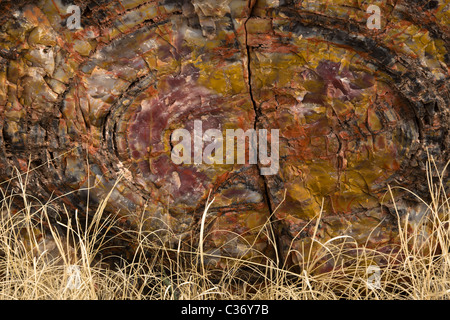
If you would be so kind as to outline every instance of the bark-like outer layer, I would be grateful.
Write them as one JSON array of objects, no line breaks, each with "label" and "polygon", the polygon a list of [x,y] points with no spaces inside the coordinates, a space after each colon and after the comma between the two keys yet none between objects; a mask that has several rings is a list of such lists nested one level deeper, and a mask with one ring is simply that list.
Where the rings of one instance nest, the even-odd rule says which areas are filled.
[{"label": "bark-like outer layer", "polygon": [[[396,215],[386,198],[386,184],[403,186],[426,198],[428,191],[424,166],[429,152],[441,169],[449,159],[449,40],[448,3],[444,1],[376,1],[382,12],[382,30],[369,30],[366,25],[368,15],[361,1],[297,1],[293,0],[211,1],[74,1],[81,9],[81,30],[69,30],[66,25],[68,1],[2,1],[0,49],[0,176],[3,181],[14,175],[13,166],[25,172],[30,158],[33,170],[30,174],[28,190],[39,199],[65,195],[55,206],[57,212],[63,202],[72,209],[86,209],[86,192],[65,193],[91,185],[90,200],[99,202],[109,192],[120,175],[125,175],[111,195],[107,211],[120,212],[131,229],[142,219],[146,221],[145,228],[171,243],[198,239],[198,224],[210,190],[215,199],[207,220],[206,252],[219,256],[257,257],[260,252],[273,258],[276,250],[282,259],[302,260],[302,250],[309,242],[323,198],[324,210],[316,237],[321,242],[338,235],[350,235],[360,242],[389,251],[396,242]],[[170,159],[170,135],[177,127],[192,130],[195,119],[203,120],[204,128],[280,129],[280,171],[274,176],[260,176],[260,165],[174,165]],[[407,192],[396,192],[399,210],[418,219],[425,210]],[[273,234],[261,225],[270,220],[274,228]],[[219,258],[207,260],[211,265],[222,262]]]}]

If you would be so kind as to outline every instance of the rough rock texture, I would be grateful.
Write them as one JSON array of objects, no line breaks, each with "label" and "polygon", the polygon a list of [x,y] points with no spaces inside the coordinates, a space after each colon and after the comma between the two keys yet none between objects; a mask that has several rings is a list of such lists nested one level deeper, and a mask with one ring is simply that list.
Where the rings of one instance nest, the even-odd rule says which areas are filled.
[{"label": "rough rock texture", "polygon": [[[339,235],[350,235],[360,243],[388,251],[396,241],[396,215],[389,204],[387,184],[408,188],[424,196],[428,193],[424,167],[429,150],[441,167],[449,160],[449,26],[449,1],[385,0],[369,1],[381,8],[381,29],[367,29],[368,2],[356,0],[287,0],[81,1],[43,0],[39,1],[2,1],[0,7],[0,177],[3,181],[14,175],[14,165],[25,173],[30,159],[32,169],[28,188],[38,199],[46,199],[91,186],[89,200],[98,202],[108,194],[119,176],[124,175],[112,194],[106,211],[119,212],[130,229],[143,219],[146,229],[170,244],[198,242],[200,220],[209,192],[215,199],[206,220],[205,252],[220,256],[257,258],[258,251],[272,258],[278,253],[279,262],[298,263],[310,241],[323,202],[323,211],[316,239],[323,242]],[[203,129],[280,129],[280,169],[276,175],[260,175],[261,164],[175,165],[171,159],[171,133],[178,128],[193,129],[194,120],[203,120]],[[410,212],[412,217],[419,217],[424,210],[407,192],[396,191],[395,196],[401,213]],[[61,201],[72,210],[86,208],[86,191],[78,191],[64,196]],[[67,8],[71,3],[81,7],[81,29],[71,30],[66,26]],[[224,263],[218,258],[206,260],[211,264]],[[262,226],[269,221],[274,229]]]}]

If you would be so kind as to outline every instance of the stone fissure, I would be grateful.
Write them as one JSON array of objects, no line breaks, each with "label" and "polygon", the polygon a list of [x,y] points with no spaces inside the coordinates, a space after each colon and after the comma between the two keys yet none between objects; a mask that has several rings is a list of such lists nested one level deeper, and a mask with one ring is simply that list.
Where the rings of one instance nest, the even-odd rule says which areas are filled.
[{"label": "stone fissure", "polygon": [[[281,267],[284,261],[284,257],[282,255],[282,249],[281,244],[278,238],[279,236],[277,231],[281,230],[279,227],[279,223],[275,221],[274,211],[275,209],[271,199],[270,193],[267,180],[265,176],[261,174],[260,162],[256,164],[259,174],[259,178],[262,182],[263,188],[262,193],[267,205],[269,212],[269,220],[268,218],[270,233],[266,236],[269,238],[273,237],[272,242],[275,251],[277,267]],[[247,68],[249,95],[255,113],[254,130],[257,132],[262,113],[255,100],[253,95],[251,61],[251,49],[248,43],[248,36],[247,23],[252,17],[253,7],[255,6],[256,2],[252,0],[248,0],[248,16],[244,22],[245,38],[245,45],[247,61]],[[257,150],[259,150],[259,139],[258,137]],[[272,232],[274,228],[276,232]]]}]

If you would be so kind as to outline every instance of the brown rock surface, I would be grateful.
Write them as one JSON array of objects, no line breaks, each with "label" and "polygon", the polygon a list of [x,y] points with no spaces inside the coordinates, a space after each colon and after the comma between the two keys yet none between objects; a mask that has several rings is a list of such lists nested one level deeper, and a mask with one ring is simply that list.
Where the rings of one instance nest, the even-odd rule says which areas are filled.
[{"label": "brown rock surface", "polygon": [[[63,195],[65,206],[82,211],[86,209],[86,191],[66,193],[90,186],[90,201],[98,202],[108,194],[119,176],[123,175],[108,203],[107,212],[120,212],[131,229],[144,218],[146,231],[157,233],[167,243],[198,241],[199,224],[209,192],[215,200],[208,213],[205,252],[225,256],[255,258],[260,252],[272,258],[278,252],[282,261],[297,262],[302,255],[290,255],[289,250],[301,250],[310,240],[323,202],[323,211],[316,239],[323,242],[339,235],[350,235],[359,243],[387,250],[396,242],[396,217],[386,194],[388,184],[408,188],[423,196],[427,194],[425,167],[428,149],[440,167],[449,160],[449,1],[373,1],[381,10],[381,29],[368,29],[366,23],[369,16],[364,1],[287,0],[155,1],[124,0],[120,1],[3,1],[1,7],[0,58],[0,176],[3,181],[12,176],[14,165],[24,173],[31,159],[30,189],[39,200]],[[226,129],[279,129],[279,169],[275,175],[261,175],[262,164],[174,164],[171,158],[173,130],[184,128],[193,133],[195,120],[202,120],[203,130],[218,129],[225,133]],[[423,209],[408,193],[399,191],[394,194],[401,212],[409,211],[419,216]],[[81,29],[70,30],[66,25],[67,9],[72,3],[81,7]],[[266,221],[273,223],[273,233],[267,231]],[[221,259],[209,259],[210,264],[220,263]]]}]

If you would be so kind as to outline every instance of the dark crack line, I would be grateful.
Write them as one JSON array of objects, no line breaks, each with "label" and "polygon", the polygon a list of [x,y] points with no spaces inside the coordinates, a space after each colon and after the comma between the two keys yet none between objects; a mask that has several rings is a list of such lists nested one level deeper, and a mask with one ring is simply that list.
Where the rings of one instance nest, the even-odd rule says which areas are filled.
[{"label": "dark crack line", "polygon": [[[258,124],[262,116],[262,112],[258,107],[253,94],[252,79],[252,75],[250,59],[250,48],[248,44],[248,40],[247,23],[252,15],[253,8],[256,2],[252,2],[252,0],[249,0],[248,5],[248,16],[244,23],[245,39],[245,44],[247,59],[247,66],[248,82],[249,94],[255,114],[254,129],[256,133],[258,129]],[[271,199],[268,185],[267,178],[261,174],[260,164],[257,162],[256,166],[259,173],[260,178],[264,186],[263,195],[269,210],[269,222],[272,227],[277,227],[278,223],[275,221],[273,205]],[[277,230],[271,232],[267,237],[273,237],[272,241],[276,251],[276,263],[278,268],[282,268],[282,261],[284,261],[281,250],[282,248],[281,244],[278,238],[278,228],[274,228]],[[259,138],[257,144],[257,150],[259,150]]]}]

